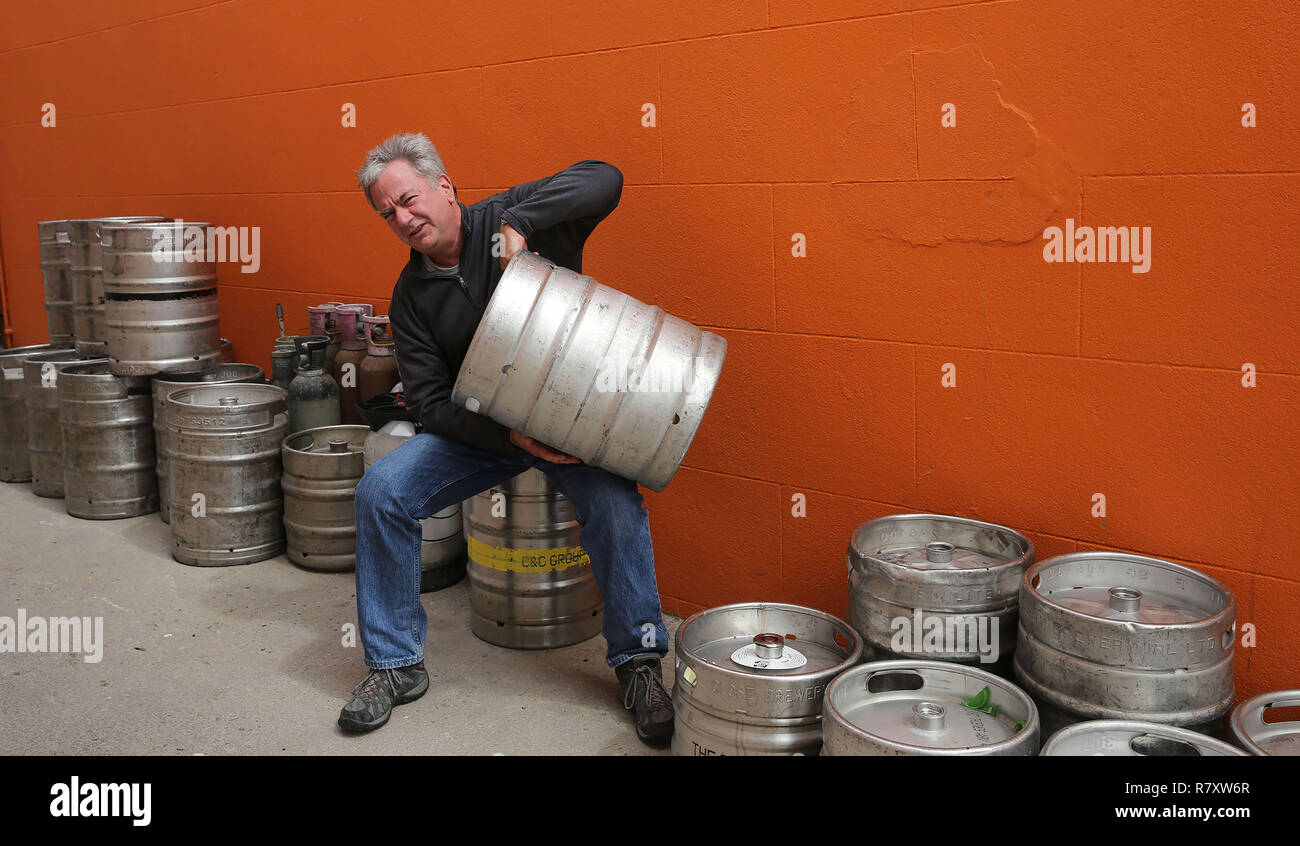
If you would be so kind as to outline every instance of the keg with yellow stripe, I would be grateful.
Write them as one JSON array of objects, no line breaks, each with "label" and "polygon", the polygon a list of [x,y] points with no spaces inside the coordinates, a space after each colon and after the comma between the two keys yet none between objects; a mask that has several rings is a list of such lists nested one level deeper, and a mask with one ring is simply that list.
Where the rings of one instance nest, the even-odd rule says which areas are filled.
[{"label": "keg with yellow stripe", "polygon": [[587,554],[579,544],[580,527],[571,501],[564,497],[540,470],[532,469],[465,501],[463,510],[469,559],[467,569],[470,581],[471,629],[477,637],[495,645],[519,649],[547,649],[575,644],[595,636],[602,628],[603,604]]}]

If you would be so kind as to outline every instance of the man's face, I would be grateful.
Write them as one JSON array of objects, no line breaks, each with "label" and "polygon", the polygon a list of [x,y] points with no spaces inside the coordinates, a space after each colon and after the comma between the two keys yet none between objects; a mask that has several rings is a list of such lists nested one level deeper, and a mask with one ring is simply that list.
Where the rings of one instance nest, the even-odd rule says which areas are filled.
[{"label": "man's face", "polygon": [[403,243],[435,259],[455,259],[459,254],[460,217],[453,187],[446,175],[440,176],[436,185],[432,185],[405,161],[397,160],[386,165],[378,179],[371,188],[370,195],[376,209]]}]

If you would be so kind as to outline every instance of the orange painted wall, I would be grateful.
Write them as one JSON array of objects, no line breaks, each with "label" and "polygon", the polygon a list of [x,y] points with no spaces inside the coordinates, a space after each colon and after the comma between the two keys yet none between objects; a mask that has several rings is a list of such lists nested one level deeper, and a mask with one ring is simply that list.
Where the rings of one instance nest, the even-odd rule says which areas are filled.
[{"label": "orange painted wall", "polygon": [[[650,500],[665,610],[684,615],[719,602],[785,599],[844,613],[846,539],[860,521],[901,510],[939,511],[1003,523],[1030,533],[1042,556],[1103,546],[1183,561],[1228,583],[1259,646],[1237,650],[1239,695],[1299,685],[1300,537],[1300,317],[1296,267],[1300,252],[1300,103],[1293,77],[1300,60],[1300,5],[1281,1],[874,0],[445,2],[398,14],[346,0],[121,0],[91,4],[6,3],[0,34],[0,241],[14,344],[45,340],[36,220],[145,212],[263,228],[260,273],[221,268],[223,329],[241,359],[267,364],[277,300],[304,326],[306,305],[329,299],[385,301],[406,254],[355,191],[352,173],[369,147],[394,131],[419,128],[434,137],[467,201],[588,157],[616,162],[627,179],[622,204],[588,246],[588,273],[728,337],[731,351],[713,406],[677,480]],[[1042,231],[1069,218],[1085,226],[1151,226],[1150,272],[1119,264],[1045,263]],[[342,104],[356,104],[357,127],[341,126]],[[42,103],[55,104],[56,126],[41,126]],[[806,495],[807,517],[792,517],[793,494]],[[1243,103],[1255,104],[1257,127],[1242,126]],[[956,127],[940,125],[945,102],[956,107]],[[1092,516],[1094,493],[1106,495],[1106,517]],[[956,365],[956,387],[940,386],[946,364]],[[1257,368],[1256,387],[1242,386],[1244,363]],[[791,254],[796,232],[806,237],[806,258]]]}]

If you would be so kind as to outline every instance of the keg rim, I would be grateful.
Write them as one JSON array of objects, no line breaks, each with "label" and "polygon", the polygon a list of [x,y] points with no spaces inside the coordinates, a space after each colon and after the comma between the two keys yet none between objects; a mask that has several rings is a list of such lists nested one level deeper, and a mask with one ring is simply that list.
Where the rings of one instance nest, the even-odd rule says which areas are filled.
[{"label": "keg rim", "polygon": [[[281,445],[284,452],[302,456],[325,457],[341,461],[348,459],[352,456],[361,454],[366,439],[372,431],[367,424],[335,424],[327,426],[311,427],[288,434],[283,440]],[[360,443],[353,448],[351,443],[356,439],[349,437],[349,450],[341,453],[318,452],[293,446],[291,441],[309,434],[313,436],[312,444],[317,443],[316,434],[331,432],[341,435],[360,434]]]},{"label": "keg rim", "polygon": [[863,655],[864,643],[862,636],[849,624],[837,617],[814,608],[788,603],[753,601],[727,604],[702,610],[683,620],[674,635],[674,651],[677,662],[686,659],[698,664],[707,664],[710,673],[719,673],[723,676],[738,679],[752,680],[755,676],[753,672],[747,672],[705,662],[683,642],[683,632],[706,615],[742,610],[747,611],[759,608],[803,613],[821,618],[843,632],[849,643],[849,656],[831,668],[800,673],[783,674],[773,677],[793,683],[815,680],[828,674],[838,676],[857,665]]},{"label": "keg rim", "polygon": [[1035,563],[1037,550],[1034,542],[1025,534],[1008,526],[954,515],[918,512],[903,512],[871,519],[860,524],[851,532],[846,557],[848,567],[864,572],[868,566],[886,570],[915,570],[916,568],[887,561],[876,556],[862,551],[858,541],[863,533],[882,524],[932,520],[958,523],[973,529],[988,530],[1008,536],[1014,541],[1023,542],[1025,549],[1019,556],[992,567],[978,569],[984,571],[1001,570],[1018,566],[1028,568]]},{"label": "keg rim", "polygon": [[1053,612],[1076,621],[1110,621],[1109,618],[1095,616],[1064,606],[1040,591],[1034,582],[1048,567],[1091,561],[1116,561],[1157,567],[1185,577],[1197,580],[1224,596],[1224,607],[1213,611],[1202,609],[1204,616],[1199,619],[1179,623],[1131,621],[1124,621],[1124,625],[1143,630],[1193,629],[1209,625],[1222,618],[1235,627],[1238,606],[1235,594],[1223,583],[1209,574],[1169,560],[1131,553],[1095,550],[1058,555],[1038,562],[1026,568],[1021,583],[1020,607],[1023,616],[1026,598],[1051,608]]},{"label": "keg rim", "polygon": [[[1037,705],[1029,694],[1017,684],[978,667],[953,662],[905,659],[895,659],[859,664],[837,675],[825,689],[823,703],[823,727],[832,721],[850,733],[865,735],[875,742],[882,742],[887,747],[909,753],[915,752],[929,756],[961,756],[973,754],[970,750],[977,750],[982,755],[992,755],[1021,746],[1029,732],[1033,732],[1035,748],[1041,741],[1042,724]],[[976,747],[942,748],[917,745],[882,737],[855,726],[834,703],[834,697],[842,687],[858,680],[864,675],[907,670],[927,670],[925,669],[970,675],[992,687],[1000,687],[1028,707],[1029,718],[1021,730],[1010,737],[996,743]]]},{"label": "keg rim", "polygon": [[[264,379],[265,375],[264,369],[259,365],[240,362],[219,362],[203,369],[181,373],[161,373],[153,374],[153,384],[156,392],[159,388],[165,388],[174,384],[179,390],[185,387],[200,387],[206,385],[215,385],[241,381],[249,376],[255,375],[259,378]],[[224,368],[251,368],[243,376],[207,381],[192,377],[200,377]],[[250,384],[260,384],[255,382]]]},{"label": "keg rim", "polygon": [[0,349],[0,360],[6,360],[12,358],[20,358],[24,360],[30,356],[45,352],[57,352],[76,348],[71,344],[61,344],[55,345],[47,343],[45,344],[31,345],[20,347]]},{"label": "keg rim", "polygon": [[1247,717],[1257,717],[1263,723],[1263,711],[1270,707],[1289,707],[1300,706],[1300,689],[1284,689],[1261,693],[1239,703],[1233,710],[1229,721],[1233,736],[1246,752],[1256,756],[1271,756],[1270,752],[1265,749],[1254,738],[1246,724]]},{"label": "keg rim", "polygon": [[1139,735],[1152,735],[1198,747],[1213,749],[1227,756],[1249,756],[1246,752],[1216,738],[1181,727],[1139,720],[1111,719],[1107,720],[1092,720],[1076,723],[1056,731],[1043,746],[1039,756],[1048,757],[1087,757],[1059,751],[1062,745],[1080,736],[1103,732],[1135,732],[1134,737],[1129,738],[1130,742]]}]

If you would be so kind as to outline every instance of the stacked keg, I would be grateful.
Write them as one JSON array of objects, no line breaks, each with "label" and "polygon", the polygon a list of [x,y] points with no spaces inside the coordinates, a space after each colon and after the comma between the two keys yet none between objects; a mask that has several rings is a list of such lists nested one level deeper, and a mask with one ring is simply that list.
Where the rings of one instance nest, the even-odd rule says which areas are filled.
[{"label": "stacked keg", "polygon": [[74,326],[76,350],[84,357],[108,356],[105,316],[105,292],[103,280],[101,241],[103,227],[107,224],[142,223],[159,223],[169,221],[164,217],[136,216],[69,220],[70,258],[74,303]]},{"label": "stacked keg", "polygon": [[38,229],[40,244],[40,263],[43,279],[49,343],[71,345],[75,339],[74,302],[71,268],[70,220],[56,220],[39,222]]},{"label": "stacked keg", "polygon": [[603,600],[595,582],[589,558],[578,542],[581,530],[571,501],[562,495],[543,472],[533,468],[464,502],[465,535],[468,547],[472,633],[494,645],[520,649],[547,649],[578,643],[598,634],[603,623]]}]

